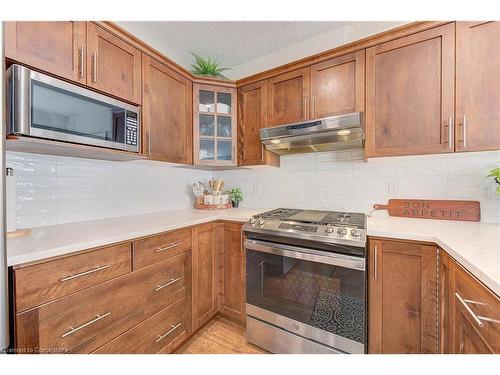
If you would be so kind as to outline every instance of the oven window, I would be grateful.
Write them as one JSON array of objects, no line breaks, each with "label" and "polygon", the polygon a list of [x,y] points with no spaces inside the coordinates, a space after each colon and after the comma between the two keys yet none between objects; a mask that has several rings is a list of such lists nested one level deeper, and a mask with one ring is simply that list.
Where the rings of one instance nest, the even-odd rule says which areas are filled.
[{"label": "oven window", "polygon": [[44,130],[102,140],[124,143],[125,111],[121,108],[64,90],[33,80],[32,85],[32,105],[31,109],[32,127]]},{"label": "oven window", "polygon": [[347,268],[286,257],[247,249],[247,303],[320,329],[361,343],[365,343],[365,276],[364,272]]}]

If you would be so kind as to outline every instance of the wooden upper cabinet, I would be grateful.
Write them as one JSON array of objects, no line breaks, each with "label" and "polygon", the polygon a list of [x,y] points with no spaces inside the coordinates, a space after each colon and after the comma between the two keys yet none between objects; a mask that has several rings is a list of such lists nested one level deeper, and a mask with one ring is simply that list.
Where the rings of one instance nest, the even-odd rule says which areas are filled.
[{"label": "wooden upper cabinet", "polygon": [[218,245],[219,253],[219,302],[219,311],[223,314],[227,315],[241,322],[245,322],[245,289],[246,279],[245,268],[246,260],[242,244],[242,224],[236,223],[223,223],[219,225],[219,230],[218,237],[221,239]]},{"label": "wooden upper cabinet", "polygon": [[89,70],[87,76],[87,85],[96,89],[137,104],[141,104],[141,52],[121,39],[91,22],[87,22],[87,66]]},{"label": "wooden upper cabinet", "polygon": [[267,110],[267,127],[275,126],[303,121],[309,118],[308,112],[310,91],[310,68],[308,67],[279,75],[269,79],[267,84],[268,88],[267,97],[268,101]]},{"label": "wooden upper cabinet", "polygon": [[369,353],[382,354],[390,353],[395,354],[414,354],[438,353],[438,341],[437,250],[436,246],[399,241],[374,239],[370,240],[369,247],[368,287],[369,319]]},{"label": "wooden upper cabinet", "polygon": [[456,22],[457,49],[456,76],[456,151],[475,151],[500,149],[500,22]]},{"label": "wooden upper cabinet", "polygon": [[455,27],[453,23],[441,26],[366,49],[366,157],[454,152],[453,129],[454,107],[454,81]]},{"label": "wooden upper cabinet", "polygon": [[267,164],[268,165],[279,166],[280,161],[279,156],[270,152],[265,150],[260,138],[260,130],[266,127],[267,107],[267,81],[261,81],[244,86],[239,89],[238,96],[238,117],[238,165],[246,166]]},{"label": "wooden upper cabinet", "polygon": [[143,78],[143,124],[144,128],[143,147],[144,153],[148,154],[151,159],[176,163],[192,164],[192,84],[190,80],[161,63],[143,54],[142,60]]},{"label": "wooden upper cabinet", "polygon": [[10,21],[5,23],[5,56],[9,59],[64,78],[82,83],[86,83],[84,62],[86,41],[86,22],[63,21],[53,22]]},{"label": "wooden upper cabinet", "polygon": [[365,50],[334,58],[311,66],[311,106],[310,111],[312,119],[321,118],[344,113],[357,112],[364,112],[365,79]]},{"label": "wooden upper cabinet", "polygon": [[198,165],[221,166],[237,166],[237,92],[235,88],[209,85],[195,83],[193,87],[193,164]]},{"label": "wooden upper cabinet", "polygon": [[193,232],[192,265],[192,329],[195,330],[210,320],[216,314],[218,309],[217,302],[217,273],[216,228],[216,224],[211,223],[194,227]]}]

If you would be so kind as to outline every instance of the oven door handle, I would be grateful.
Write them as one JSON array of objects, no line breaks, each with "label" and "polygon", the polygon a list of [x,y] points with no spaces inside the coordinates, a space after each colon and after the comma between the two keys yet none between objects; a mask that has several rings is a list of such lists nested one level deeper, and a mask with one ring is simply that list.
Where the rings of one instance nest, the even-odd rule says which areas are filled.
[{"label": "oven door handle", "polygon": [[318,254],[318,252],[312,249],[280,244],[277,244],[264,241],[250,240],[246,239],[244,243],[245,249],[273,254],[301,260],[309,261],[343,267],[356,270],[365,271],[365,259],[363,258],[333,253],[329,253],[325,255]]}]

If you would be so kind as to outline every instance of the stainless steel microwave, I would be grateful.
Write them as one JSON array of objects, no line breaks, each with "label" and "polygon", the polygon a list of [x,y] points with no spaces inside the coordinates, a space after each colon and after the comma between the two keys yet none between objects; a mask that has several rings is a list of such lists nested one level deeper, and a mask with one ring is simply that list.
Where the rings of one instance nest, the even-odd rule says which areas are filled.
[{"label": "stainless steel microwave", "polygon": [[133,152],[139,152],[141,128],[140,113],[140,108],[75,85],[29,69],[19,65],[13,65],[6,71],[7,99],[7,128],[9,134],[97,146]]}]

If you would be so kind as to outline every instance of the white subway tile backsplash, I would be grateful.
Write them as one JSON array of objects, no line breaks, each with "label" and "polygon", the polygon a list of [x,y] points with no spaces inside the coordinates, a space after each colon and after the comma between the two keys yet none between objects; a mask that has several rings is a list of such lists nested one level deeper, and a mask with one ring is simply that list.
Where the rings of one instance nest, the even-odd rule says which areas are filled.
[{"label": "white subway tile backsplash", "polygon": [[[281,168],[276,168],[270,178],[269,169],[249,169],[234,171],[223,171],[222,176],[233,186],[241,186],[248,198],[240,204],[244,207],[275,207],[279,206],[333,210],[355,211],[369,213],[374,203],[384,203],[391,198],[453,199],[478,200],[480,185],[488,181],[486,176],[490,170],[499,165],[500,152],[463,153],[368,159],[365,163],[363,151],[357,151],[344,151],[285,156],[281,157]],[[482,220],[488,222],[500,222],[500,198],[480,200],[482,209]],[[264,189],[260,195],[246,189],[245,181],[249,179],[260,184],[273,184],[274,189]]]},{"label": "white subway tile backsplash", "polygon": [[375,203],[384,203],[391,198],[459,199],[480,200],[482,209],[482,220],[488,222],[500,222],[500,198],[493,196],[488,199],[482,199],[478,192],[483,184],[491,184],[494,191],[495,184],[485,177],[490,170],[500,165],[500,152],[462,153],[370,159],[365,163],[363,151],[339,151],[311,154],[283,156],[281,160],[281,168],[265,167],[246,168],[214,172],[179,167],[171,164],[146,161],[130,162],[114,162],[7,152],[7,166],[14,168],[17,179],[17,224],[19,228],[39,226],[191,207],[193,203],[191,188],[193,182],[221,176],[225,181],[225,189],[240,186],[245,196],[241,207],[270,208],[279,206],[346,211],[369,212]]}]

